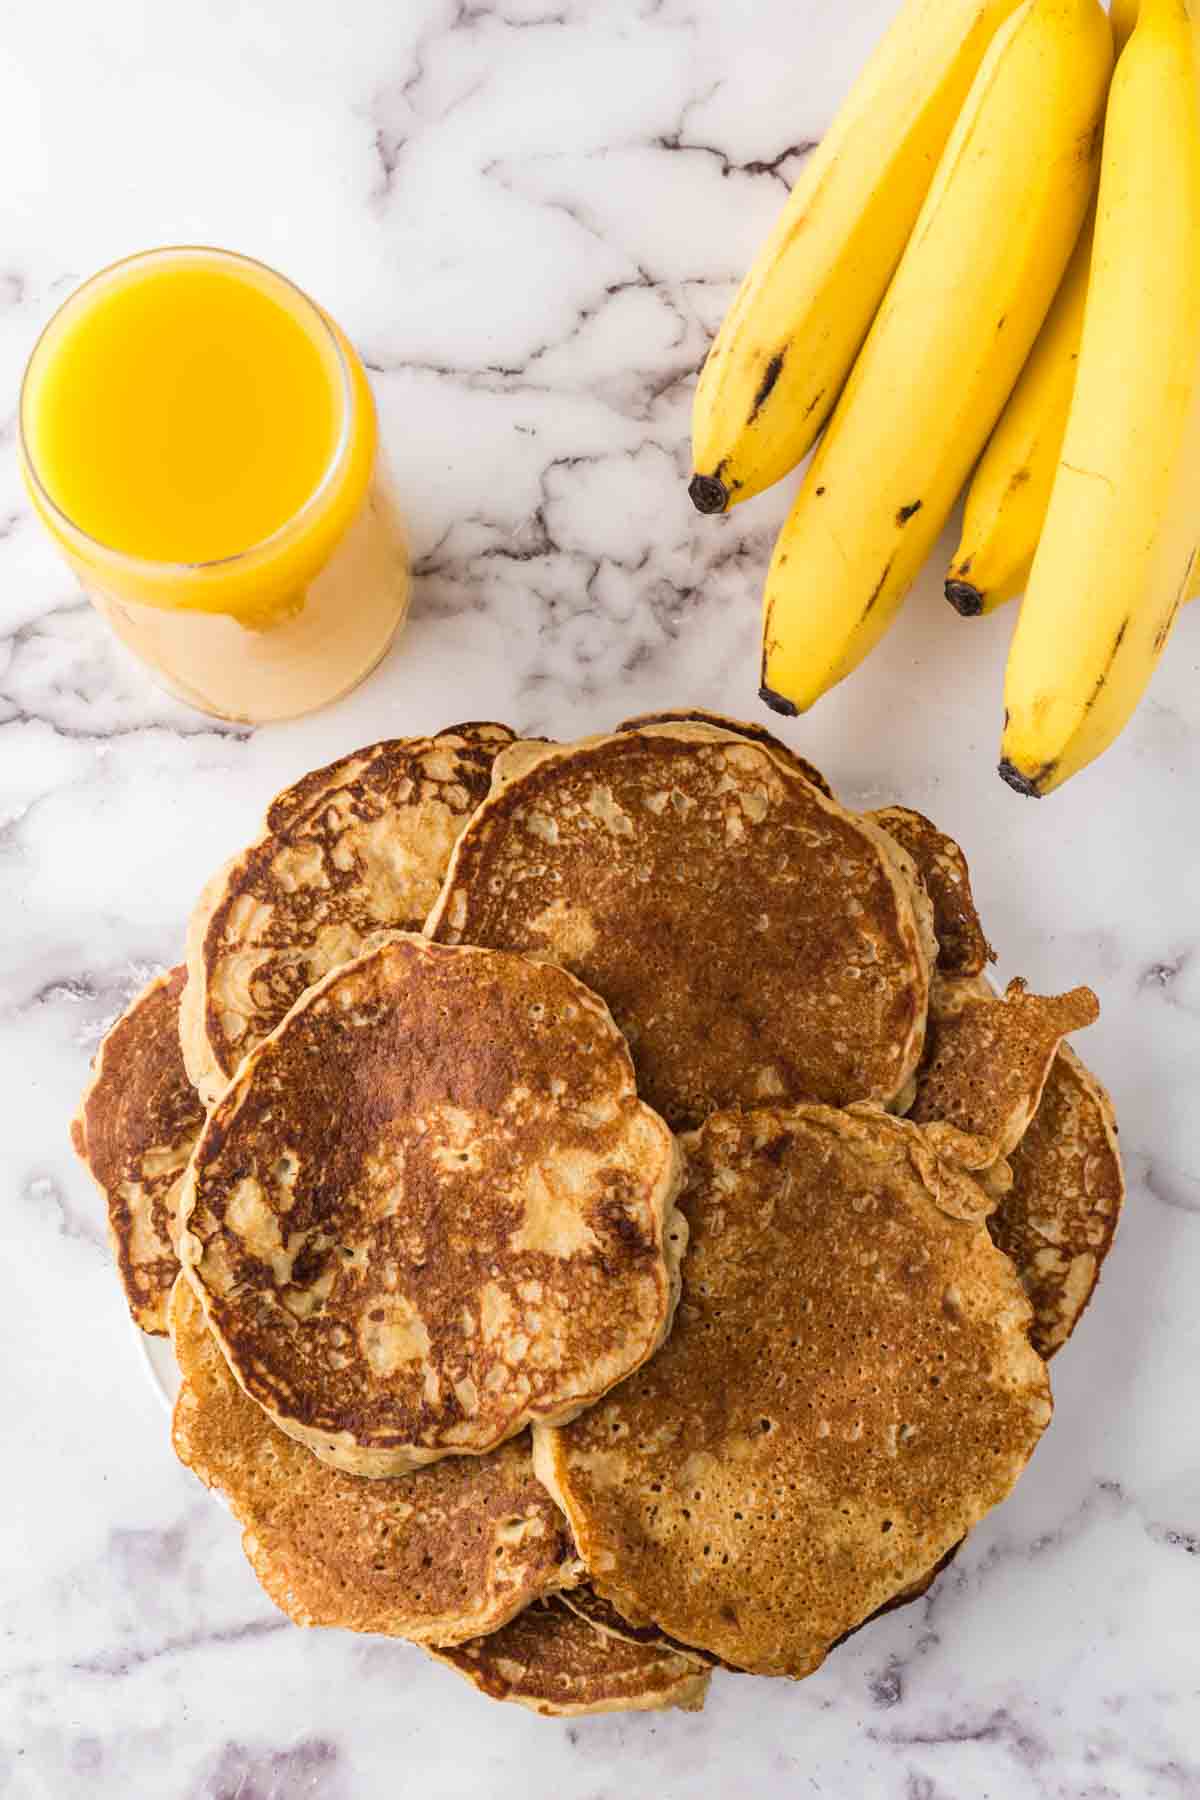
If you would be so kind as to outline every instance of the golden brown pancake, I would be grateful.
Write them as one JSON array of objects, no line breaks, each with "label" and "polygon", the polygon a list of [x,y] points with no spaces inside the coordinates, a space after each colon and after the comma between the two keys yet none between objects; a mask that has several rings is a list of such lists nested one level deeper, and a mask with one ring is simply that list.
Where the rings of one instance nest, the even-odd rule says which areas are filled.
[{"label": "golden brown pancake", "polygon": [[651,1355],[670,1325],[684,1232],[673,1211],[681,1176],[679,1150],[663,1121],[638,1099],[628,1050],[603,1003],[563,970],[512,954],[439,946],[406,934],[330,974],[241,1066],[198,1143],[182,1202],[181,1258],[238,1380],[284,1429],[326,1460],[359,1475],[396,1475],[451,1454],[483,1454],[536,1419],[571,1417]]},{"label": "golden brown pancake", "polygon": [[516,1702],[542,1715],[563,1717],[631,1710],[659,1710],[675,1706],[693,1712],[703,1707],[710,1672],[694,1659],[657,1645],[634,1642],[599,1631],[555,1597],[529,1607],[501,1631],[451,1650],[431,1650],[431,1654],[466,1677],[480,1692],[493,1699]]},{"label": "golden brown pancake", "polygon": [[[413,743],[421,740],[385,740],[355,751],[304,775],[277,795],[268,808],[265,824],[269,831],[278,831],[308,810],[316,800],[351,781],[377,757],[393,751],[397,743]],[[515,735],[510,728],[497,722],[471,721],[445,727],[432,741],[457,738],[493,756],[514,743]]]},{"label": "golden brown pancake", "polygon": [[1013,981],[1002,998],[980,992],[967,983],[939,987],[939,999],[930,1016],[926,1053],[909,1116],[916,1123],[943,1121],[976,1138],[986,1149],[985,1159],[989,1163],[1008,1156],[1023,1137],[1036,1110],[1063,1037],[1094,1022],[1100,1011],[1093,991],[1080,987],[1060,996],[1044,997],[1028,993],[1022,981]]},{"label": "golden brown pancake", "polygon": [[[964,1533],[1011,1490],[1051,1414],[1046,1368],[1029,1343],[1030,1307],[1008,1258],[995,1249],[983,1225],[951,1217],[938,1204],[932,1154],[919,1129],[867,1107],[844,1113],[805,1107],[717,1115],[686,1142],[690,1173],[680,1205],[691,1226],[676,1324],[659,1355],[598,1405],[565,1428],[535,1431],[535,1468],[565,1509],[593,1584],[622,1612],[753,1673],[802,1676],[816,1669],[835,1640],[926,1576]],[[949,1171],[947,1186],[969,1179]]]},{"label": "golden brown pancake", "polygon": [[1114,1110],[1107,1092],[1066,1044],[1055,1057],[1035,1116],[1010,1158],[1014,1183],[989,1222],[992,1238],[1013,1259],[1034,1309],[1032,1341],[1044,1359],[1054,1354],[1071,1334],[1091,1296],[1116,1233],[1125,1191]]},{"label": "golden brown pancake", "polygon": [[909,854],[926,887],[933,909],[934,929],[938,944],[938,970],[947,975],[978,976],[995,956],[984,934],[974,902],[966,857],[957,843],[918,811],[894,805],[871,813],[869,817]]},{"label": "golden brown pancake", "polygon": [[205,1118],[204,1108],[186,1076],[179,1044],[178,1017],[186,971],[180,967],[151,981],[107,1033],[95,1057],[92,1076],[71,1126],[72,1144],[106,1199],[110,1241],[132,1317],[142,1330],[159,1336],[166,1333],[166,1303],[179,1268],[175,1247],[179,1193],[186,1165]]},{"label": "golden brown pancake", "polygon": [[696,723],[713,727],[763,745],[798,770],[809,782],[830,799],[836,798],[830,785],[821,771],[762,725],[733,719],[720,714],[699,709],[680,711],[651,712],[623,720],[614,728],[619,732],[639,731],[649,726],[668,723]]},{"label": "golden brown pancake", "polygon": [[568,967],[606,1000],[631,1045],[641,1093],[676,1128],[699,1123],[713,1108],[785,1099],[902,1101],[921,1056],[933,946],[929,905],[905,858],[877,828],[848,814],[767,748],[702,724],[673,724],[529,752],[523,745],[498,757],[493,790],[460,839],[443,890],[425,929],[437,941],[522,950]]},{"label": "golden brown pancake", "polygon": [[529,1603],[578,1579],[579,1569],[565,1521],[532,1473],[528,1436],[516,1438],[487,1457],[448,1459],[400,1480],[370,1482],[326,1467],[278,1429],[238,1386],[207,1327],[202,1309],[186,1280],[179,1280],[170,1303],[172,1337],[183,1380],[173,1415],[172,1443],[181,1461],[225,1498],[242,1528],[244,1550],[266,1592],[295,1623],[404,1637],[419,1642],[453,1643],[500,1627]]},{"label": "golden brown pancake", "polygon": [[[1036,1112],[1006,1164],[1011,1179],[988,1223],[993,1240],[1012,1257],[1034,1308],[1033,1343],[1047,1360],[1068,1339],[1088,1303],[1116,1233],[1126,1191],[1114,1110],[1105,1088],[1065,1042],[1053,1060]],[[981,999],[997,1002],[997,992],[985,978],[961,981],[937,976],[931,996],[931,1014],[936,1022]]]},{"label": "golden brown pancake", "polygon": [[434,738],[394,740],[369,747],[301,779],[271,804],[265,835],[220,870],[201,897],[187,934],[188,983],[180,1019],[185,1062],[195,1086],[211,1105],[246,1053],[271,1032],[306,988],[393,929],[418,929],[435,898],[457,835],[488,789],[496,749],[511,736],[500,726],[473,726]]},{"label": "golden brown pancake", "polygon": [[878,1619],[913,1604],[924,1597],[961,1550],[964,1540],[960,1538],[938,1561],[929,1571],[838,1638],[829,1648],[836,1648]]}]

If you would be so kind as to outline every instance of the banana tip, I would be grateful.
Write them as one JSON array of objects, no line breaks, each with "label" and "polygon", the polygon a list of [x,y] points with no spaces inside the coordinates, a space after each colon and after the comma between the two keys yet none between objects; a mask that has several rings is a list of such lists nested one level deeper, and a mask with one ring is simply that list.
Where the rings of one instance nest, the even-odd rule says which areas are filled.
[{"label": "banana tip", "polygon": [[789,717],[798,717],[799,709],[794,703],[766,685],[762,685],[759,690],[759,695],[764,704],[776,713]]},{"label": "banana tip", "polygon": [[998,772],[1002,780],[1017,792],[1025,797],[1042,798],[1042,791],[1036,780],[1025,775],[1006,758],[999,763]]},{"label": "banana tip", "polygon": [[948,579],[945,584],[945,598],[961,617],[978,617],[984,612],[984,597],[980,590],[969,583],[958,579]]},{"label": "banana tip", "polygon": [[693,505],[701,514],[712,515],[726,512],[730,497],[728,488],[717,476],[695,473],[692,477],[688,490]]}]

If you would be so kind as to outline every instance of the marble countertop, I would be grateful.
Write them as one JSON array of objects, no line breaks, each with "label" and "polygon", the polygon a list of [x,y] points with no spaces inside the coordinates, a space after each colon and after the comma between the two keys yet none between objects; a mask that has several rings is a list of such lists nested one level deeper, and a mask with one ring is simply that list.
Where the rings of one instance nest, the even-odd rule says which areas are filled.
[{"label": "marble countertop", "polygon": [[[1200,1793],[1200,984],[1200,608],[1186,614],[1134,728],[1102,763],[1047,802],[1019,800],[994,776],[1008,616],[958,622],[928,576],[870,665],[784,735],[823,765],[851,804],[897,797],[931,812],[966,845],[1001,971],[1047,988],[1091,982],[1105,1009],[1083,1050],[1116,1095],[1131,1183],[1125,1224],[1095,1305],[1054,1367],[1058,1414],[1025,1479],[924,1601],[864,1630],[803,1685],[718,1679],[704,1714],[553,1722],[489,1704],[405,1644],[293,1629],[255,1585],[228,1517],[176,1462],[108,1261],[98,1200],[67,1146],[66,1124],[99,1034],[150,972],[177,959],[189,903],[285,779],[357,743],[478,715],[557,735],[593,730],[637,709],[687,701],[755,717],[758,586],[787,494],[778,490],[717,523],[696,518],[685,495],[691,378],[740,272],[891,8],[889,0],[602,0],[198,2],[69,1],[9,9],[0,74],[0,440],[0,1010],[3,1494],[0,1498],[0,1797],[366,1800],[557,1794],[580,1800],[791,1795],[853,1800],[1174,1799]],[[322,299],[366,354],[412,530],[416,575],[413,619],[392,657],[352,699],[309,722],[257,732],[218,727],[160,696],[108,637],[35,527],[12,465],[16,382],[36,331],[60,298],[94,267],[156,241],[216,241],[277,263]]]}]

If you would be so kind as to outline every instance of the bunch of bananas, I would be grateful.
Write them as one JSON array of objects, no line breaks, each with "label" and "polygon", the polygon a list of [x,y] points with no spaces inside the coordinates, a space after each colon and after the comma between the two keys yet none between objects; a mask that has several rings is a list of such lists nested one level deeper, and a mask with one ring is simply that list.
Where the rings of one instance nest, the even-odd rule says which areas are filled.
[{"label": "bunch of bananas", "polygon": [[1200,16],[1200,0],[1114,1],[1111,21],[1097,0],[908,0],[800,178],[712,345],[696,391],[691,497],[701,512],[722,512],[775,482],[818,444],[773,556],[764,598],[762,698],[781,712],[803,711],[857,666],[889,626],[970,477],[963,534],[945,589],[958,613],[977,616],[1024,592],[1007,672],[1000,774],[1023,794],[1044,795],[1099,755],[1129,721],[1195,579],[1200,529]]}]

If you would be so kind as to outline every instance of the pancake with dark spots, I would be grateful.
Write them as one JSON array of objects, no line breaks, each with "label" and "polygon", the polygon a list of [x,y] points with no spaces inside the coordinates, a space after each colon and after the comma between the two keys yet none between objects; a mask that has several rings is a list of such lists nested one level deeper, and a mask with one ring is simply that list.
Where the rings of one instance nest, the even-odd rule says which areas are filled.
[{"label": "pancake with dark spots", "polygon": [[667,723],[690,723],[706,725],[747,739],[762,745],[784,759],[830,799],[836,798],[826,778],[819,769],[760,724],[742,721],[699,709],[676,712],[655,712],[638,715],[620,722],[615,729],[619,732],[639,731],[648,726]]},{"label": "pancake with dark spots", "polygon": [[1034,1309],[1033,1343],[1043,1357],[1050,1357],[1071,1335],[1095,1288],[1102,1265],[1114,1240],[1126,1192],[1114,1111],[1108,1093],[1066,1044],[1057,1053],[1033,1120],[1010,1157],[1013,1184],[988,1223],[994,1241],[1013,1259]]},{"label": "pancake with dark spots", "polygon": [[72,1143],[106,1200],[110,1242],[132,1316],[143,1332],[166,1334],[166,1304],[179,1267],[175,1248],[179,1195],[187,1162],[205,1120],[205,1111],[185,1072],[179,1041],[179,1006],[187,972],[181,967],[154,979],[112,1026],[97,1051],[92,1076],[71,1126]]},{"label": "pancake with dark spots", "polygon": [[438,892],[455,841],[465,822],[488,791],[496,750],[512,738],[504,726],[476,725],[431,738],[393,740],[368,747],[301,779],[272,803],[264,836],[229,862],[206,887],[188,928],[188,982],[180,1021],[184,1055],[191,1079],[210,1105],[248,1051],[270,1033],[307,987],[393,930],[418,929]]},{"label": "pancake with dark spots", "polygon": [[[396,740],[392,739],[366,746],[304,775],[277,795],[268,808],[265,823],[268,830],[279,831],[305,812],[322,796],[357,779],[379,755],[393,752],[398,743],[414,743],[422,740]],[[428,741],[435,742],[456,738],[493,756],[515,742],[515,735],[507,725],[489,721],[472,721],[448,726]]]},{"label": "pancake with dark spots", "polygon": [[453,1454],[484,1454],[537,1419],[570,1418],[651,1356],[670,1326],[684,1231],[674,1212],[682,1161],[666,1124],[638,1099],[629,1052],[603,1003],[563,970],[516,955],[437,945],[402,934],[325,978],[246,1061],[214,1111],[194,1155],[182,1201],[181,1259],[237,1378],[282,1428],[330,1463],[358,1475],[396,1475]]},{"label": "pancake with dark spots", "polygon": [[986,1149],[982,1160],[990,1163],[1009,1156],[1025,1135],[1064,1037],[1095,1022],[1100,1012],[1095,994],[1085,986],[1056,997],[1033,995],[1020,980],[1012,982],[1002,998],[966,983],[939,983],[930,1015],[926,1051],[909,1117],[919,1124],[945,1123],[977,1139]]},{"label": "pancake with dark spots", "polygon": [[919,812],[894,805],[867,815],[909,854],[924,884],[933,908],[934,930],[938,945],[938,970],[947,975],[972,976],[980,974],[995,956],[985,936],[973,898],[967,859],[958,844]]},{"label": "pancake with dark spots", "polygon": [[698,1124],[714,1108],[797,1099],[904,1104],[922,1049],[933,946],[930,906],[906,856],[876,826],[851,816],[769,749],[702,724],[669,724],[538,750],[521,745],[497,758],[493,791],[461,837],[427,931],[436,941],[522,950],[568,967],[606,1000],[630,1043],[643,1096],[677,1128]]},{"label": "pancake with dark spots", "polygon": [[971,1178],[939,1163],[920,1129],[871,1109],[802,1108],[719,1114],[685,1142],[690,1174],[679,1204],[691,1227],[676,1323],[660,1354],[594,1408],[564,1428],[535,1430],[535,1469],[566,1511],[592,1583],[630,1621],[648,1623],[752,1673],[801,1677],[816,1669],[833,1643],[890,1601],[910,1593],[978,1520],[1009,1493],[1051,1415],[1046,1368],[1029,1343],[1030,1307],[1009,1260],[994,1247],[983,1224],[948,1214],[943,1199]]},{"label": "pancake with dark spots", "polygon": [[206,1324],[202,1309],[186,1279],[179,1281],[170,1303],[171,1333],[182,1379],[174,1413],[172,1441],[179,1459],[227,1502],[242,1528],[244,1550],[266,1592],[295,1623],[398,1636],[421,1642],[452,1643],[498,1629],[528,1604],[579,1579],[580,1570],[564,1519],[533,1474],[527,1434],[514,1439],[486,1457],[453,1458],[399,1480],[367,1481],[326,1467],[273,1425],[263,1410],[240,1390]]},{"label": "pancake with dark spots", "polygon": [[532,1605],[499,1632],[449,1650],[431,1650],[431,1654],[461,1674],[488,1698],[522,1704],[540,1715],[565,1717],[622,1711],[679,1708],[692,1712],[702,1708],[711,1675],[697,1660],[662,1646],[631,1641],[596,1629],[557,1597]]},{"label": "pancake with dark spots", "polygon": [[[1064,1041],[1053,1058],[1036,1110],[1005,1163],[1011,1178],[987,1224],[995,1242],[1012,1258],[1035,1311],[1031,1339],[1047,1360],[1069,1338],[1093,1293],[1104,1261],[1114,1241],[1126,1192],[1114,1107],[1103,1085]],[[936,978],[931,1001],[932,1033],[936,1042],[941,1021],[982,1000],[1000,1004],[996,991],[984,977],[969,981]],[[1028,1110],[1029,1077],[1016,1091],[1019,1114]]]}]

